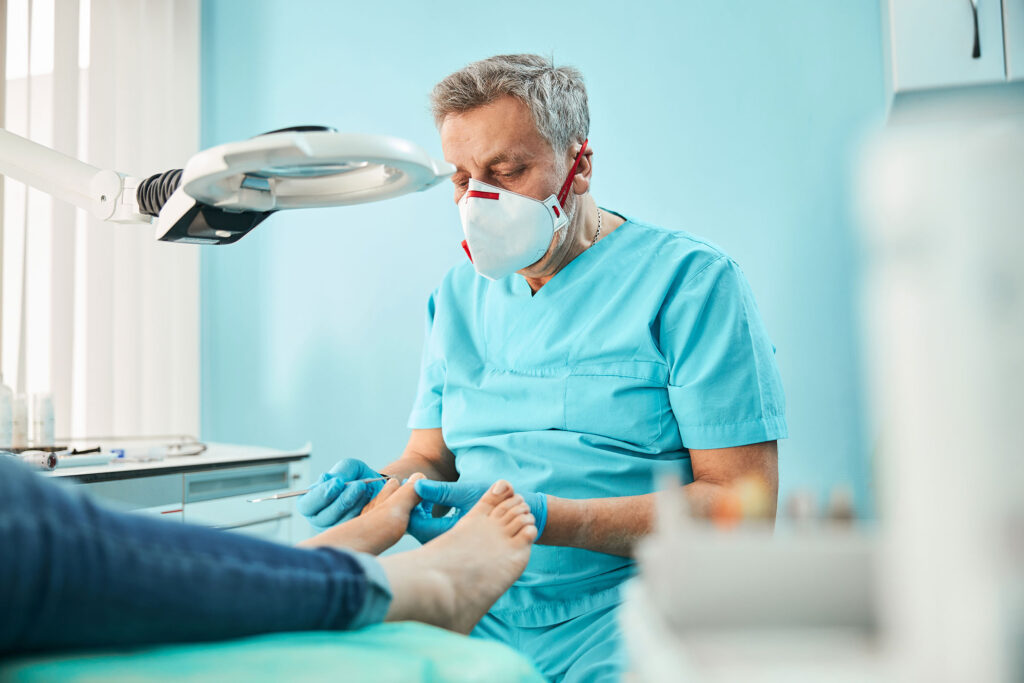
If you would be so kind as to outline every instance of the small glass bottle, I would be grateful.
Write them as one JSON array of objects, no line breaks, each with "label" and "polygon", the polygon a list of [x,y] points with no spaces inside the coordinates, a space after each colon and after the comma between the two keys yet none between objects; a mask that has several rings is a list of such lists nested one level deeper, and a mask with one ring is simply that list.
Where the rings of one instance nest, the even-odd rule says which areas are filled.
[{"label": "small glass bottle", "polygon": [[33,395],[32,410],[32,421],[31,442],[34,446],[53,446],[55,441],[54,430],[54,411],[52,395],[48,393],[38,393]]},{"label": "small glass bottle", "polygon": [[28,418],[28,398],[23,394],[19,394],[14,397],[12,405],[12,424],[11,447],[17,449],[22,449],[28,446],[29,425]]},{"label": "small glass bottle", "polygon": [[12,389],[5,385],[3,382],[2,374],[0,374],[0,450],[12,447],[13,425],[13,407],[14,395]]}]

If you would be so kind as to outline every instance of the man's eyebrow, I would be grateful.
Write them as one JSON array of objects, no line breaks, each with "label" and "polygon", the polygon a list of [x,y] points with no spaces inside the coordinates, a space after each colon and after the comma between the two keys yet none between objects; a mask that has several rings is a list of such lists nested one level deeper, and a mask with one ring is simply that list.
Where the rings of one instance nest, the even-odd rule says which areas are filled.
[{"label": "man's eyebrow", "polygon": [[519,163],[527,161],[531,158],[529,155],[518,154],[506,151],[498,153],[487,162],[486,167],[490,167],[504,163]]}]

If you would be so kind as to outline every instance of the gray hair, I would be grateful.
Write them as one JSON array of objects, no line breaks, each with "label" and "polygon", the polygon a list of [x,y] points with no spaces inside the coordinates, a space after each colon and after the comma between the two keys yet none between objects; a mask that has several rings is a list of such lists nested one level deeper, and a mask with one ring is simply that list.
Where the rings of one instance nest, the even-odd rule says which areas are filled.
[{"label": "gray hair", "polygon": [[530,110],[539,133],[558,154],[565,151],[574,143],[581,143],[587,138],[589,130],[589,109],[586,91],[580,71],[568,66],[555,67],[552,60],[530,54],[496,56],[475,62],[448,76],[434,87],[430,99],[435,123],[439,129],[447,115],[464,113],[507,95],[515,96],[525,103]]}]

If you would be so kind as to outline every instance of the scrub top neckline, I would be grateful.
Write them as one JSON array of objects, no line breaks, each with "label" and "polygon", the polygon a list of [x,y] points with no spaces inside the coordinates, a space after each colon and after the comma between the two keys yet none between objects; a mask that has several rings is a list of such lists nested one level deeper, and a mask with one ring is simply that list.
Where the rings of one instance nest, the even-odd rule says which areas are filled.
[{"label": "scrub top neckline", "polygon": [[[567,277],[562,277],[568,271],[580,268],[579,263],[595,257],[587,256],[596,250],[602,249],[602,245],[613,239],[624,228],[633,222],[629,217],[614,211],[597,207],[626,221],[578,255],[557,273],[553,276],[551,280],[534,293],[525,278],[517,273],[512,275],[513,281],[510,292],[517,297],[523,297],[530,301],[536,301],[555,284],[565,281]],[[553,296],[549,293],[546,298]],[[555,290],[561,287],[556,285]]]}]

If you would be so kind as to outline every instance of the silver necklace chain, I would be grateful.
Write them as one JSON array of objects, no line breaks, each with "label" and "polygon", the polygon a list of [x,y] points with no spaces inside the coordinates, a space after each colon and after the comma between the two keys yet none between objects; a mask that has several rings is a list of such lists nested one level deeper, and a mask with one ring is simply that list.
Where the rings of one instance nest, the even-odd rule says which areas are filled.
[{"label": "silver necklace chain", "polygon": [[595,246],[594,245],[600,236],[601,232],[602,222],[601,211],[602,210],[598,209],[597,222],[597,229],[594,238],[593,238],[591,246]]}]

